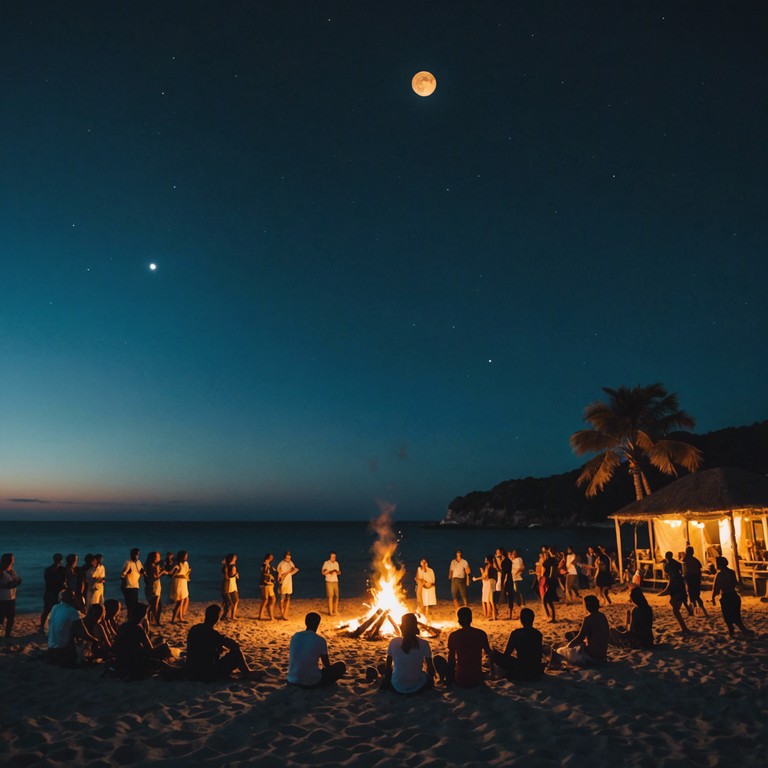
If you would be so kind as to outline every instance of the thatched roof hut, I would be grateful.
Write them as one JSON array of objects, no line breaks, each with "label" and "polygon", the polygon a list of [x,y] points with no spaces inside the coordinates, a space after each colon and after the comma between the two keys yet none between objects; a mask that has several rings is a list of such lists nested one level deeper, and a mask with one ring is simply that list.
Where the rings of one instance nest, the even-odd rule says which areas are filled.
[{"label": "thatched roof hut", "polygon": [[[757,550],[755,543],[761,541],[764,550],[768,531],[768,478],[737,468],[715,468],[682,477],[641,500],[632,503],[610,516],[616,523],[618,543],[620,548],[620,524],[648,522],[652,549],[673,549],[681,540],[699,550],[698,556],[706,560],[707,550],[713,546],[720,547],[739,574],[739,548]],[[700,530],[700,542],[690,540],[689,522]],[[756,528],[756,520],[762,524],[762,532]]]}]

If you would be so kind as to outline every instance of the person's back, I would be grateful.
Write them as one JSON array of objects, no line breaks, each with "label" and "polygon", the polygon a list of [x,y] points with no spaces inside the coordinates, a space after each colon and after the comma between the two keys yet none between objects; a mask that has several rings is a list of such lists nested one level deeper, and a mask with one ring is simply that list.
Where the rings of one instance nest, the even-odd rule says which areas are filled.
[{"label": "person's back", "polygon": [[609,624],[605,614],[599,611],[596,611],[586,616],[583,623],[583,631],[585,634],[585,641],[586,651],[590,656],[596,660],[607,660],[609,635],[610,631]]},{"label": "person's back", "polygon": [[73,641],[72,630],[72,626],[82,618],[76,608],[69,602],[62,601],[54,606],[50,614],[48,629],[48,647],[51,649],[63,649],[68,647]]},{"label": "person's back", "polygon": [[640,648],[652,648],[654,644],[653,629],[653,612],[651,606],[646,603],[643,605],[637,605],[633,608],[630,621],[629,632],[632,637],[633,642]]},{"label": "person's back", "polygon": [[473,687],[481,684],[483,679],[482,666],[482,656],[483,650],[488,648],[488,637],[484,631],[471,626],[467,626],[452,632],[448,639],[448,650],[455,654],[455,663],[454,680],[455,684],[461,687]]},{"label": "person's back", "polygon": [[315,686],[321,681],[321,673],[319,662],[322,656],[328,654],[327,642],[313,630],[306,629],[294,634],[291,638],[289,646],[289,667],[287,677],[289,683],[302,686]]},{"label": "person's back", "polygon": [[523,626],[510,634],[505,654],[510,655],[514,652],[518,661],[518,676],[524,679],[535,679],[541,676],[543,669],[542,659],[543,637],[540,631],[531,626]]},{"label": "person's back", "polygon": [[218,677],[216,666],[222,651],[221,634],[210,624],[205,622],[192,626],[188,633],[187,640],[186,675],[191,679],[208,681]]},{"label": "person's back", "polygon": [[145,670],[152,648],[145,631],[136,621],[130,620],[119,626],[112,649],[116,669],[119,676],[136,677],[141,677]]}]

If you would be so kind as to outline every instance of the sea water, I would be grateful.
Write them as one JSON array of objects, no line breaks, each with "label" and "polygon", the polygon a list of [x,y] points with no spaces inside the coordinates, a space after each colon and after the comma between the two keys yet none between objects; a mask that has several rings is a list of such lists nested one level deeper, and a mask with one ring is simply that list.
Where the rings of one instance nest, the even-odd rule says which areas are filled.
[{"label": "sea water", "polygon": [[[190,597],[191,601],[219,601],[222,559],[229,551],[238,553],[239,587],[241,598],[257,598],[261,565],[267,552],[274,554],[274,567],[288,549],[300,571],[294,578],[294,599],[325,597],[325,591],[321,568],[330,551],[335,551],[341,566],[340,590],[342,597],[365,597],[371,568],[371,547],[377,537],[368,522],[179,522],[101,522],[87,521],[25,522],[3,521],[0,531],[0,551],[15,553],[15,570],[24,581],[17,591],[17,613],[38,612],[42,608],[43,570],[51,563],[53,553],[77,554],[81,565],[86,553],[103,554],[107,576],[105,596],[121,599],[119,574],[133,547],[140,548],[142,562],[150,551],[160,551],[163,560],[167,552],[188,551],[191,569]],[[614,530],[603,528],[547,529],[540,528],[515,530],[438,528],[427,527],[422,523],[393,521],[392,528],[399,541],[395,557],[407,570],[403,584],[411,598],[414,592],[413,576],[421,558],[426,558],[437,575],[438,599],[449,599],[448,566],[457,549],[461,549],[475,575],[485,557],[499,547],[517,549],[531,568],[543,543],[562,549],[571,544],[578,553],[600,543],[615,550]],[[470,585],[470,599],[479,600],[480,582]],[[167,603],[168,580],[163,578],[163,594]]]}]

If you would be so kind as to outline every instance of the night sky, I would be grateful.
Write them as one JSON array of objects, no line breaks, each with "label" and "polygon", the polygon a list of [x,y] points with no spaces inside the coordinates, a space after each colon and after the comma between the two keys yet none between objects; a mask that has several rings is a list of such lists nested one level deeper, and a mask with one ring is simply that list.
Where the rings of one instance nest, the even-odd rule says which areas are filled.
[{"label": "night sky", "polygon": [[[550,475],[579,466],[567,440],[602,387],[663,382],[704,431],[766,419],[768,246],[768,15],[764,3],[388,2],[5,3],[0,16],[0,511],[17,519],[60,514],[283,518],[368,518],[381,498],[395,504],[402,519],[439,519],[453,497],[515,477]],[[422,69],[435,73],[438,89],[427,99],[413,93],[410,78]]]}]

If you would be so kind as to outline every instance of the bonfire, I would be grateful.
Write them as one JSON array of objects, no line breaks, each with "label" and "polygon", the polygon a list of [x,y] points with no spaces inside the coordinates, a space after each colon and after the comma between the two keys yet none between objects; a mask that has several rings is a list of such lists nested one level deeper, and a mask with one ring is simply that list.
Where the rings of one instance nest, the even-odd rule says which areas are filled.
[{"label": "bonfire", "polygon": [[405,601],[405,591],[401,583],[406,573],[402,565],[397,565],[394,558],[398,541],[391,524],[391,508],[383,508],[379,517],[372,521],[371,526],[378,536],[371,548],[372,556],[372,572],[369,583],[370,601],[363,604],[367,611],[358,618],[338,627],[350,637],[374,640],[401,635],[399,625],[404,614],[411,612],[416,614],[422,636],[435,637],[440,634],[440,628],[429,623],[428,619],[417,611],[412,611]]}]

